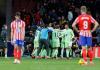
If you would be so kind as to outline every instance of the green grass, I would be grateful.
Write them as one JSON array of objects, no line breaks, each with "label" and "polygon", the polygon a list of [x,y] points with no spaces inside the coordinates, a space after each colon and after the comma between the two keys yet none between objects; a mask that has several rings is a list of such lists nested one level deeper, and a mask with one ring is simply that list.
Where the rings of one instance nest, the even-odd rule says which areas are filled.
[{"label": "green grass", "polygon": [[63,59],[64,60],[60,59],[56,60],[57,59],[36,59],[26,58],[22,58],[22,63],[20,64],[13,64],[13,58],[6,58],[8,59],[2,58],[0,56],[0,70],[100,70],[100,59],[96,59],[94,60],[95,64],[96,65],[88,66],[81,66],[78,64],[78,60],[80,59],[73,59],[69,60]]}]

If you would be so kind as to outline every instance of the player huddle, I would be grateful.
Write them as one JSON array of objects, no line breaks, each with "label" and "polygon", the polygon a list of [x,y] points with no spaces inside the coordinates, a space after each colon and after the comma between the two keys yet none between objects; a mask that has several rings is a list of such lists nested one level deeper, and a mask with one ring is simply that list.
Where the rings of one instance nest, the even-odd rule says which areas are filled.
[{"label": "player huddle", "polygon": [[[51,28],[52,27],[44,27],[45,25],[43,27],[37,28],[36,32],[35,33],[34,45],[34,49],[32,55],[33,56],[35,56],[35,58],[41,58],[45,56],[46,58],[50,58],[50,55],[52,58],[56,57],[54,58],[58,58],[58,48],[61,48],[61,58],[63,58],[64,49],[66,49],[66,57],[69,58],[69,54],[71,50],[72,44],[72,39],[74,38],[74,34],[72,30],[72,29],[69,28],[67,24],[65,24],[65,28],[61,30],[59,25],[58,24],[56,25],[55,26]],[[46,38],[45,39],[46,33],[46,28],[49,33],[47,33],[47,35],[51,35],[51,38],[49,38],[49,36]],[[44,51],[46,50],[43,48],[46,48],[47,53],[45,52]],[[40,46],[42,50],[40,50],[39,49]],[[43,55],[42,56],[43,51],[44,53]],[[38,51],[38,49],[39,50],[39,54]],[[50,52],[51,51],[53,52]]]},{"label": "player huddle", "polygon": [[[69,54],[71,49],[72,43],[72,39],[74,38],[74,34],[72,29],[69,28],[67,24],[66,23],[63,29],[60,29],[60,25],[57,24],[53,26],[53,29],[52,27],[48,27],[45,25],[43,25],[37,28],[35,33],[34,44],[34,49],[32,55],[36,57],[34,58],[40,58],[45,56],[45,58],[50,58],[50,56],[52,57],[59,58],[57,57],[58,53],[58,49],[60,46],[61,50],[61,58],[63,58],[64,50],[65,48],[66,53],[66,57],[69,58]],[[89,56],[90,60],[90,64],[93,64],[93,52],[91,47],[92,45],[92,32],[94,32],[98,26],[99,25],[97,21],[90,15],[87,14],[87,11],[86,6],[81,6],[80,12],[81,10],[81,15],[78,16],[75,20],[72,25],[73,29],[76,30],[77,33],[79,33],[79,38],[80,44],[82,48],[82,49],[81,53],[82,51],[83,62],[84,62],[83,64],[87,65],[88,63],[87,59],[87,55]],[[21,48],[23,47],[25,32],[25,23],[21,20],[20,19],[20,14],[18,13],[17,12],[15,18],[16,18],[11,25],[11,42],[14,46],[14,59],[15,57],[14,63],[20,63],[21,55]],[[92,30],[91,28],[93,22],[94,23],[94,27]],[[51,38],[49,38],[49,33],[51,33]],[[49,49],[52,48],[54,49],[52,50]],[[78,25],[78,28],[75,26]],[[52,51],[51,55],[50,53]]]}]

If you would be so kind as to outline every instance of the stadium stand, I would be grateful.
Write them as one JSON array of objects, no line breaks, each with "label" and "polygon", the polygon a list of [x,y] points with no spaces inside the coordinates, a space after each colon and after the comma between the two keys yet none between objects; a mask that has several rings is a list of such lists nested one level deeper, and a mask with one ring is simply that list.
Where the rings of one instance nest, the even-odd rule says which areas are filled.
[{"label": "stadium stand", "polygon": [[[93,15],[93,16],[100,24],[100,14],[99,10],[97,10],[99,7],[98,6],[100,2],[93,0],[77,0],[79,1],[73,0],[65,0],[61,1],[57,0],[46,0],[44,1],[42,0],[39,2],[35,0],[29,0],[31,1],[26,0],[26,2],[23,0],[13,0],[12,4],[13,6],[12,5],[13,13],[12,12],[13,16],[16,11],[20,11],[21,13],[21,17],[26,23],[26,40],[25,38],[26,45],[30,44],[27,42],[29,41],[28,38],[32,39],[30,38],[31,36],[27,34],[32,30],[34,36],[35,30],[33,29],[36,29],[37,25],[44,24],[42,23],[47,24],[60,24],[62,28],[63,26],[63,24],[66,23],[71,27],[69,28],[72,28],[71,25],[73,21],[80,13],[79,14],[79,9],[81,5],[85,5],[87,6],[88,4],[88,11],[89,9],[88,13],[92,15]],[[99,46],[100,46],[100,44],[98,45],[97,43],[97,39],[100,38],[100,37],[96,37],[98,36],[98,31],[97,31],[93,33],[93,46]],[[75,36],[78,37],[78,35],[75,31]],[[69,10],[71,14],[68,14]],[[32,42],[31,43],[33,46]],[[95,11],[96,10],[96,13]],[[70,19],[72,20],[69,20]]]}]

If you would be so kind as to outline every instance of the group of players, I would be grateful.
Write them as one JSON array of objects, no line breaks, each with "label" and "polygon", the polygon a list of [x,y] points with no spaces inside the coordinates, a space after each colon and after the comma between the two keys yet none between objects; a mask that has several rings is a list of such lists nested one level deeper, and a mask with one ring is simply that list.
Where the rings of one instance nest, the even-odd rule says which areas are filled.
[{"label": "group of players", "polygon": [[[69,57],[69,52],[72,45],[72,40],[74,37],[74,35],[73,30],[70,29],[66,23],[65,26],[62,31],[61,29],[60,31],[59,25],[55,25],[54,28],[50,27],[49,28],[44,25],[42,27],[38,27],[35,34],[34,45],[34,49],[32,55],[33,55],[37,58],[42,58],[40,57],[41,53],[41,52],[45,52],[41,50],[43,49],[46,48],[46,54],[45,58],[50,58],[49,55],[49,42],[53,49],[52,55],[50,56],[58,58],[57,57],[58,53],[58,49],[61,45],[61,58],[63,58],[64,47],[65,49],[66,47],[66,56]],[[97,21],[90,15],[87,14],[87,10],[86,6],[81,6],[81,10],[80,8],[81,15],[78,16],[75,20],[72,25],[73,29],[78,33],[79,33],[80,37],[79,38],[80,44],[82,47],[82,55],[84,62],[85,65],[89,64],[87,62],[87,55],[88,55],[90,59],[90,63],[93,64],[93,52],[91,47],[92,45],[92,32],[94,32],[98,26],[99,25]],[[18,11],[15,16],[15,20],[11,23],[11,42],[14,46],[14,63],[20,63],[21,57],[21,48],[22,48],[24,44],[25,30],[25,22],[20,19],[20,14]],[[52,32],[52,38],[50,39],[49,40],[48,33],[51,32]],[[92,23],[94,23],[94,28],[91,30]],[[78,28],[75,26],[78,25]],[[60,40],[61,38],[61,42]]]},{"label": "group of players", "polygon": [[[67,23],[66,25],[65,23],[65,28],[64,26],[63,30],[61,30],[59,25],[58,24],[53,27],[47,27],[41,26],[43,27],[39,29],[42,29],[42,31],[37,28],[36,32],[35,33],[34,45],[34,49],[32,55],[33,56],[35,56],[37,58],[38,55],[37,54],[38,50],[41,45],[41,48],[43,49],[42,52],[40,49],[39,51],[41,51],[41,52],[40,58],[44,57],[45,55],[46,57],[46,58],[50,58],[48,56],[54,57],[57,58],[58,56],[58,49],[60,46],[61,50],[61,58],[63,58],[64,49],[66,49],[66,55],[69,59],[69,54],[71,49],[72,43],[72,39],[74,38],[74,34],[72,30],[72,29],[69,28]],[[49,35],[47,39],[44,37],[42,37],[43,35],[46,36],[46,33],[44,33],[46,28],[47,30],[48,28],[49,34],[50,36],[51,34],[51,38],[49,38]],[[45,48],[45,46],[48,53],[48,55],[46,56],[46,53],[44,51],[46,50],[44,49],[43,48]],[[50,48],[52,48],[53,49],[51,55],[50,52]]]}]

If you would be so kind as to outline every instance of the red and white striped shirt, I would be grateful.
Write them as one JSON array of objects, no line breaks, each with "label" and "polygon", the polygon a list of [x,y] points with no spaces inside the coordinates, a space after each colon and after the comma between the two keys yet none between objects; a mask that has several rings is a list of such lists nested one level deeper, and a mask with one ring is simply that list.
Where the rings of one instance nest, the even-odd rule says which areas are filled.
[{"label": "red and white striped shirt", "polygon": [[92,37],[91,30],[92,23],[95,23],[96,22],[94,18],[90,15],[86,14],[81,14],[83,15],[78,16],[76,20],[75,21],[78,25],[80,32],[80,34],[81,36]]},{"label": "red and white striped shirt", "polygon": [[80,31],[79,35],[88,37],[92,37],[91,31],[89,30],[80,30]]},{"label": "red and white striped shirt", "polygon": [[25,32],[25,22],[21,20],[18,21],[14,20],[11,24],[11,32],[13,40],[24,40]]}]

